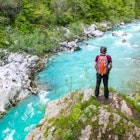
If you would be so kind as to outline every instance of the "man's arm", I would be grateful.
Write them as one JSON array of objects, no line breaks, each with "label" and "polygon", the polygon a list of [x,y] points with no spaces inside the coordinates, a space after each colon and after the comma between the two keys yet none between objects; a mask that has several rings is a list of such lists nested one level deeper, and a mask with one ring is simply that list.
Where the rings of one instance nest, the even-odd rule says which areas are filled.
[{"label": "man's arm", "polygon": [[110,55],[107,55],[109,63],[109,65],[108,72],[109,70],[109,73],[112,68],[112,59]]},{"label": "man's arm", "polygon": [[94,66],[97,71],[97,62],[95,60],[94,65]]},{"label": "man's arm", "polygon": [[112,62],[110,62],[109,65],[109,72],[112,68]]},{"label": "man's arm", "polygon": [[97,65],[98,57],[100,56],[96,56],[94,63],[94,66],[97,71]]}]

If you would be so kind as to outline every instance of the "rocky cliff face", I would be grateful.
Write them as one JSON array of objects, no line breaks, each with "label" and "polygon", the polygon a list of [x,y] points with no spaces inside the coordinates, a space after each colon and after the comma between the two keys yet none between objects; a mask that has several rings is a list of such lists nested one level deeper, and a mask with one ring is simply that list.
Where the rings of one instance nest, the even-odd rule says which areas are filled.
[{"label": "rocky cliff face", "polygon": [[37,89],[33,86],[31,78],[33,73],[38,71],[38,70],[42,68],[41,63],[39,57],[30,55],[24,54],[11,53],[9,54],[5,52],[5,56],[0,61],[0,117],[2,117],[5,112],[6,114],[6,109],[15,105],[20,101],[26,97],[31,93],[36,93],[37,91]]},{"label": "rocky cliff face", "polygon": [[93,89],[87,89],[89,90],[77,91],[73,92],[58,100],[50,102],[46,109],[46,113],[44,117],[41,121],[37,128],[32,131],[26,138],[26,140],[65,140],[69,139],[76,140],[103,140],[140,140],[140,115],[130,104],[129,106],[124,97],[116,93],[110,93],[110,96],[108,100],[106,100],[104,98],[102,93],[97,100],[93,95]]}]

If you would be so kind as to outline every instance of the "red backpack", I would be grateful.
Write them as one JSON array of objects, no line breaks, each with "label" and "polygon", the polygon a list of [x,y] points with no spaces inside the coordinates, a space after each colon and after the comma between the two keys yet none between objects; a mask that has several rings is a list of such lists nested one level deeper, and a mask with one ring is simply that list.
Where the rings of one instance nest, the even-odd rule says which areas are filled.
[{"label": "red backpack", "polygon": [[108,68],[108,60],[106,55],[100,55],[98,58],[97,65],[96,69],[97,67],[97,73],[102,75],[107,74]]}]

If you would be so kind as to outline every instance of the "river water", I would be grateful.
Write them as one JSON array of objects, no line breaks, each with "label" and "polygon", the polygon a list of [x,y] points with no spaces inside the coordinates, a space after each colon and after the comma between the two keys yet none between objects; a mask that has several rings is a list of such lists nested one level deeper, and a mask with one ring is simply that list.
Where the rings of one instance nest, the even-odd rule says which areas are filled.
[{"label": "river water", "polygon": [[[49,63],[46,65],[45,69],[36,75],[36,80],[41,87],[42,88],[41,92],[37,95],[32,95],[15,107],[9,110],[7,114],[0,120],[0,140],[24,140],[26,136],[32,129],[36,127],[36,126],[44,115],[45,108],[48,102],[55,99],[59,98],[63,96],[69,92],[76,89],[82,89],[91,87],[95,87],[96,73],[93,65],[95,57],[99,54],[99,50],[101,45],[107,46],[107,54],[112,56],[113,63],[113,67],[109,77],[109,86],[113,88],[119,92],[122,92],[128,94],[136,89],[136,85],[140,80],[140,22],[136,22],[129,24],[124,25],[126,26],[121,26],[111,31],[106,32],[104,36],[86,40],[89,45],[79,44],[83,50],[72,52],[58,53],[57,55],[53,56],[49,59]],[[125,31],[127,35],[125,36],[117,35],[113,36],[112,32],[120,33],[121,31]],[[127,42],[121,42],[124,38]]]}]

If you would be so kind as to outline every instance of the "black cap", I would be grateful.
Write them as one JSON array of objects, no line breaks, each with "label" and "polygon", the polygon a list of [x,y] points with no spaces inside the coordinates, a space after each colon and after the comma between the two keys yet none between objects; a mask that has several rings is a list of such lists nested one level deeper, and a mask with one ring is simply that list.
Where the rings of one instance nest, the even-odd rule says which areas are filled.
[{"label": "black cap", "polygon": [[107,51],[107,47],[103,46],[101,46],[100,51],[100,53],[105,54]]}]

